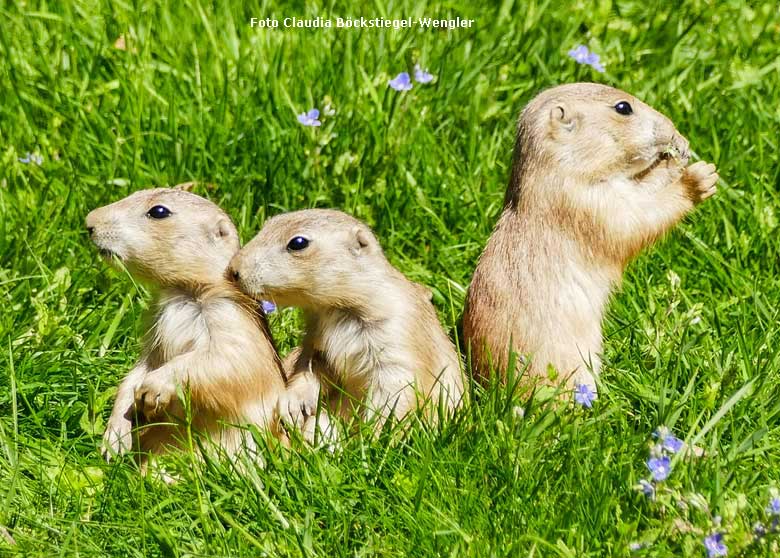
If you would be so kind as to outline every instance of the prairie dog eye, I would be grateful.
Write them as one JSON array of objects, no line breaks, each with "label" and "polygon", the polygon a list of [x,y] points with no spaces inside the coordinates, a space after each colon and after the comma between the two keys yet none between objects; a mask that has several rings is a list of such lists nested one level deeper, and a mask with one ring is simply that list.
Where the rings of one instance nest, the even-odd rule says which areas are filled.
[{"label": "prairie dog eye", "polygon": [[629,103],[625,101],[622,101],[617,103],[614,108],[618,114],[625,115],[629,115],[633,113],[633,109]]},{"label": "prairie dog eye", "polygon": [[302,236],[293,237],[288,243],[287,246],[288,251],[300,251],[306,248],[309,244],[309,240]]},{"label": "prairie dog eye", "polygon": [[147,211],[147,216],[154,219],[163,219],[168,217],[173,214],[167,207],[160,205],[156,205]]}]

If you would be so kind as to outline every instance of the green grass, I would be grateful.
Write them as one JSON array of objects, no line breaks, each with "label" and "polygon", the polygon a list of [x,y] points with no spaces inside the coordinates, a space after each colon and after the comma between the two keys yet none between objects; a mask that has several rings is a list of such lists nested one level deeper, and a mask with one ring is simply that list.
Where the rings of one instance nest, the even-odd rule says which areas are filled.
[{"label": "green grass", "polygon": [[[503,2],[502,6],[406,1],[304,7],[304,2],[163,3],[155,0],[43,2],[0,3],[0,521],[17,543],[9,546],[0,532],[0,554],[116,556],[628,556],[630,542],[650,543],[637,556],[705,556],[702,540],[720,514],[731,556],[778,556],[778,537],[750,546],[752,525],[764,521],[771,488],[780,486],[780,108],[780,16],[773,2],[644,2]],[[508,177],[515,120],[524,103],[544,87],[576,80],[598,80],[632,92],[672,118],[700,157],[717,163],[723,180],[719,192],[663,242],[631,264],[605,322],[606,350],[601,397],[592,410],[517,400],[507,388],[474,389],[474,402],[438,432],[415,426],[401,444],[359,435],[334,454],[309,449],[269,455],[267,468],[240,475],[226,463],[195,463],[180,455],[183,480],[173,487],[142,479],[128,461],[106,466],[96,450],[115,387],[139,353],[139,321],[149,293],[100,263],[83,230],[86,212],[141,188],[195,180],[214,186],[196,188],[232,214],[246,242],[273,213],[308,207],[340,207],[373,225],[391,261],[411,278],[431,287],[442,320],[454,336],[470,275],[499,211]],[[250,16],[424,16],[476,18],[471,30],[250,30]],[[678,460],[659,500],[652,502],[631,488],[647,474],[645,463],[653,430],[663,423],[704,450],[704,458]],[[386,88],[387,80],[419,61],[438,77],[435,83],[400,94]],[[273,314],[272,326],[283,353],[300,341],[300,324],[293,310]],[[573,62],[565,52],[581,42],[601,54],[608,71],[603,75]],[[317,131],[299,126],[294,114],[325,104],[327,95],[337,111]],[[17,161],[29,151],[43,156],[42,166]],[[120,33],[127,35],[130,51],[112,48]],[[515,417],[515,405],[526,406],[526,418]]]}]

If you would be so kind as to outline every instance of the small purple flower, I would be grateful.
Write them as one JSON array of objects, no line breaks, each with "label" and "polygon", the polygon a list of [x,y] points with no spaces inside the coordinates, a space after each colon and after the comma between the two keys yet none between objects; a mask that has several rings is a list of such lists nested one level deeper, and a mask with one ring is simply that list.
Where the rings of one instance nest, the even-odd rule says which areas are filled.
[{"label": "small purple flower", "polygon": [[767,533],[766,526],[760,522],[756,522],[753,526],[753,534],[755,539],[761,539],[765,537]]},{"label": "small purple flower", "polygon": [[307,126],[316,127],[321,125],[321,121],[318,119],[320,114],[319,109],[314,108],[306,113],[302,113],[297,115],[297,119],[302,125]]},{"label": "small purple flower", "polygon": [[663,450],[665,450],[671,453],[675,454],[682,450],[684,446],[684,442],[672,434],[670,430],[664,426],[660,426],[653,435],[659,439]]},{"label": "small purple flower", "polygon": [[647,460],[647,466],[651,473],[654,481],[658,482],[663,481],[668,477],[671,472],[671,459],[667,456],[663,456],[659,457],[652,457]]},{"label": "small purple flower", "polygon": [[709,558],[724,556],[727,556],[728,548],[723,542],[723,533],[715,532],[705,538],[703,542]]},{"label": "small purple flower", "polygon": [[261,301],[261,306],[263,310],[266,314],[269,314],[275,311],[276,311],[277,307],[273,302],[265,300]]},{"label": "small purple flower", "polygon": [[655,493],[655,487],[652,483],[642,478],[639,482],[639,488],[644,495],[654,499]]},{"label": "small purple flower", "polygon": [[412,89],[413,85],[409,76],[408,72],[402,72],[393,79],[388,82],[388,86],[392,88],[397,91],[406,91]]},{"label": "small purple flower", "polygon": [[583,45],[579,45],[567,53],[572,58],[578,63],[583,64],[588,64],[589,51],[587,47]]},{"label": "small purple flower", "polygon": [[588,65],[600,73],[604,73],[605,69],[600,61],[600,57],[598,54],[590,52],[586,46],[582,45],[579,45],[568,52],[568,55],[579,64]]},{"label": "small purple flower", "polygon": [[663,448],[672,453],[677,453],[682,450],[684,446],[684,442],[678,438],[671,434],[670,434],[662,440]]},{"label": "small purple flower", "polygon": [[416,82],[424,84],[431,82],[434,78],[433,74],[429,73],[427,69],[423,70],[418,63],[414,69],[414,78]]},{"label": "small purple flower", "polygon": [[574,395],[575,402],[580,405],[587,408],[591,408],[594,400],[596,399],[596,394],[588,385],[584,384],[579,384],[575,386]]},{"label": "small purple flower", "polygon": [[766,509],[766,513],[771,516],[780,516],[780,497],[773,497],[770,501]]},{"label": "small purple flower", "polygon": [[33,163],[39,166],[43,163],[43,158],[41,155],[28,152],[25,157],[17,159],[22,163],[25,164]]}]

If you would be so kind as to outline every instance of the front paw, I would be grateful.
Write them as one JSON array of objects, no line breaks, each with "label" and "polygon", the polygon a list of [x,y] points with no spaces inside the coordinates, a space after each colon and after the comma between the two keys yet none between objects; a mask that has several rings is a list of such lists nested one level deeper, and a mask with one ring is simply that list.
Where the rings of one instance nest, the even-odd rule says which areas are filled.
[{"label": "front paw", "polygon": [[313,386],[308,385],[290,386],[284,394],[280,396],[278,404],[280,417],[283,424],[290,427],[302,430],[307,419],[315,415],[318,405],[319,393],[318,386]]},{"label": "front paw", "polygon": [[115,417],[111,416],[103,436],[101,447],[101,454],[106,461],[110,462],[113,457],[122,455],[132,449],[132,422],[124,417]]},{"label": "front paw", "polygon": [[684,169],[682,181],[691,200],[697,204],[712,196],[716,192],[717,188],[716,184],[719,178],[715,165],[703,161],[699,161]]},{"label": "front paw", "polygon": [[153,372],[146,375],[143,381],[135,388],[135,404],[136,412],[141,415],[147,420],[152,420],[159,417],[167,410],[170,405],[177,397],[177,386],[174,378],[167,374],[159,372]]}]

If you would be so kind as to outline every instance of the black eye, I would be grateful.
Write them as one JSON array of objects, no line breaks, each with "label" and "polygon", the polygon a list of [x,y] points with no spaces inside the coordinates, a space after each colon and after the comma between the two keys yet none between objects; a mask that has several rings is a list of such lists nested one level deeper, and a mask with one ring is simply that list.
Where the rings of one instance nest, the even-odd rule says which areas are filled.
[{"label": "black eye", "polygon": [[163,219],[168,217],[172,214],[170,210],[164,206],[160,205],[156,205],[147,212],[147,216],[156,219]]},{"label": "black eye", "polygon": [[309,244],[309,240],[304,237],[300,236],[296,236],[290,240],[286,248],[291,251],[299,251],[305,249]]},{"label": "black eye", "polygon": [[629,103],[624,101],[622,101],[617,103],[614,107],[617,113],[624,115],[629,115],[633,113],[633,109]]}]

